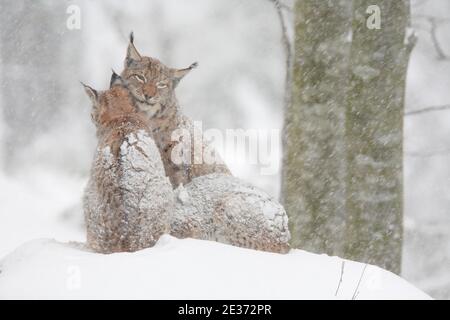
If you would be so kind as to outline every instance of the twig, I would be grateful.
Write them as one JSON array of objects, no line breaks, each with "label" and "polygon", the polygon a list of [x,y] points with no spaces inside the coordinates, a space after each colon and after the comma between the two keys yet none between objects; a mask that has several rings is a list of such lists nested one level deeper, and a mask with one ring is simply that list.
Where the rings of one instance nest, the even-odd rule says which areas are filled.
[{"label": "twig", "polygon": [[429,158],[437,156],[446,156],[450,155],[450,149],[443,149],[445,150],[440,150],[424,152],[406,152],[405,155],[409,157],[420,158]]},{"label": "twig", "polygon": [[438,55],[438,59],[441,60],[446,60],[450,59],[448,55],[447,56],[441,46],[437,37],[437,28],[438,26],[436,21],[434,17],[431,17],[427,20],[430,22],[431,26],[431,31],[430,31],[433,44]]},{"label": "twig", "polygon": [[359,293],[359,291],[358,291],[362,280],[366,269],[368,265],[369,264],[365,264],[365,265],[360,278],[356,288],[352,297],[352,300],[356,300],[356,298]]},{"label": "twig", "polygon": [[450,19],[446,18],[439,18],[431,16],[423,15],[419,15],[415,17],[418,18],[425,19],[429,23],[431,27],[430,30],[430,34],[433,45],[437,54],[437,59],[440,60],[446,61],[450,60],[450,56],[447,54],[445,52],[440,44],[437,34],[437,30],[439,26],[438,24],[441,23],[449,23]]},{"label": "twig", "polygon": [[282,9],[284,9],[289,12],[293,12],[292,6],[291,8],[289,5],[288,5],[278,0],[279,4]]},{"label": "twig", "polygon": [[421,1],[417,1],[412,3],[412,6],[415,8],[421,7],[422,6],[428,2],[428,0],[423,0]]},{"label": "twig", "polygon": [[414,15],[414,18],[417,19],[423,19],[427,20],[432,19],[436,22],[439,23],[450,23],[450,18],[434,17],[436,16],[428,15],[421,14],[419,15]]},{"label": "twig", "polygon": [[345,262],[344,260],[342,261],[341,270],[340,278],[335,294],[335,296],[337,296],[342,282],[343,280],[344,271],[345,267]]},{"label": "twig", "polygon": [[292,75],[292,45],[288,34],[286,22],[283,13],[283,4],[278,0],[269,0],[274,3],[280,23],[282,32],[282,40],[286,57],[286,68],[285,91],[285,109],[289,106],[291,98],[290,91],[290,87]]},{"label": "twig", "polygon": [[450,105],[444,105],[440,106],[434,106],[421,109],[414,110],[406,112],[405,111],[405,116],[408,116],[421,114],[429,112],[433,112],[446,110],[450,110]]}]

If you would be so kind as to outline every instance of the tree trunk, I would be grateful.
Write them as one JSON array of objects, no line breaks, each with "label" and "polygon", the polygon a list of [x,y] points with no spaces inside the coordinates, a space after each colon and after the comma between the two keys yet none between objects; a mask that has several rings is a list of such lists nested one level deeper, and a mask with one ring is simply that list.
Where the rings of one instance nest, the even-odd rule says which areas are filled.
[{"label": "tree trunk", "polygon": [[[4,163],[5,168],[9,171],[15,167],[20,159],[27,158],[26,148],[37,135],[46,131],[51,124],[56,121],[62,110],[67,109],[71,96],[67,93],[73,89],[65,85],[69,82],[66,76],[72,76],[71,71],[77,70],[79,59],[75,59],[80,49],[79,32],[71,32],[66,27],[66,8],[70,5],[63,2],[54,0],[43,3],[30,0],[18,0],[0,3],[0,28],[1,62],[2,76],[0,80],[0,87],[2,98],[2,109],[3,117],[6,127],[3,133]],[[76,78],[70,83],[78,85]],[[20,158],[19,153],[25,153]]]},{"label": "tree trunk", "polygon": [[[411,47],[405,40],[406,30],[409,25],[409,0],[354,0],[353,37],[351,53],[351,70],[346,117],[346,136],[348,156],[347,185],[347,217],[345,257],[351,259],[377,265],[397,273],[401,270],[403,203],[402,170],[403,118],[406,74]],[[372,5],[377,5],[381,10],[381,29],[368,29],[367,24],[367,8]]]},{"label": "tree trunk", "polygon": [[349,37],[351,17],[351,2],[346,0],[304,0],[295,2],[295,53],[293,59],[292,92],[291,101],[285,113],[282,185],[282,201],[289,215],[292,238],[292,246],[319,253],[339,254],[343,251],[342,244],[345,216],[345,191],[343,187],[345,179],[345,146],[344,142],[345,130],[345,94],[350,46]]}]

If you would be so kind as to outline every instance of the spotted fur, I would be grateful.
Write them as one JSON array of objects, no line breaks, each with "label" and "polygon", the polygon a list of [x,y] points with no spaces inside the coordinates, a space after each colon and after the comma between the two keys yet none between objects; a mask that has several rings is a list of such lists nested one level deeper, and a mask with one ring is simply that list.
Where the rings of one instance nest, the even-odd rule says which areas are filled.
[{"label": "spotted fur", "polygon": [[97,128],[98,145],[96,150],[89,181],[85,191],[83,202],[87,232],[87,243],[93,250],[103,253],[134,251],[153,246],[162,234],[169,232],[169,216],[174,210],[172,187],[165,175],[163,164],[158,150],[151,136],[148,121],[145,116],[137,111],[128,90],[122,86],[117,85],[105,92],[98,93],[91,88],[86,86],[86,91],[93,102],[92,118]]},{"label": "spotted fur", "polygon": [[[213,173],[232,174],[217,154],[215,158],[218,160],[213,164],[199,161],[195,158],[194,146],[201,146],[202,154],[212,149],[200,134],[194,134],[195,128],[191,119],[182,114],[174,90],[182,78],[198,65],[193,63],[188,69],[175,69],[167,67],[157,59],[143,56],[138,53],[132,42],[130,43],[124,69],[121,75],[125,81],[136,102],[138,109],[146,114],[149,119],[155,141],[161,153],[166,172],[174,187],[189,183],[193,178]],[[174,131],[185,130],[190,133],[191,147],[188,157],[190,160],[180,164],[173,160],[174,153],[183,141],[172,139]]]},{"label": "spotted fur", "polygon": [[[141,56],[135,47],[131,36],[124,68],[122,74],[139,110],[145,113],[150,122],[154,138],[161,154],[167,174],[176,190],[175,214],[171,218],[171,234],[180,238],[190,237],[200,239],[217,241],[237,246],[259,250],[283,253],[288,252],[290,235],[288,228],[288,219],[283,207],[275,200],[263,192],[232,176],[229,170],[220,160],[214,164],[195,164],[194,147],[201,145],[201,151],[212,150],[196,130],[191,120],[182,114],[175,95],[175,89],[182,78],[198,65],[196,63],[185,69],[171,69],[155,58]],[[172,136],[175,130],[187,130],[193,139],[189,157],[193,164],[177,165],[172,160],[173,150],[184,142],[180,140],[173,141]]]}]

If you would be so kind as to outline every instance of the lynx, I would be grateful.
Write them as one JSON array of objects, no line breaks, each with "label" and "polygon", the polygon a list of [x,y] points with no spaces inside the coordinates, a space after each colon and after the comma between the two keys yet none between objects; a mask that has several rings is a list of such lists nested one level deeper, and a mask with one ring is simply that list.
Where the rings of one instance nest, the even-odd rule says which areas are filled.
[{"label": "lynx", "polygon": [[171,221],[171,234],[179,238],[194,238],[215,241],[245,248],[280,253],[285,253],[289,251],[290,234],[288,228],[288,219],[285,211],[282,206],[264,192],[234,177],[217,173],[194,178],[188,185],[178,187],[175,192],[177,196],[176,207],[176,212]]},{"label": "lynx", "polygon": [[[197,66],[196,62],[186,69],[175,69],[167,67],[158,60],[150,57],[141,56],[134,45],[133,33],[131,34],[125,62],[125,68],[121,75],[135,99],[137,107],[146,114],[149,119],[155,141],[161,153],[165,168],[174,188],[189,183],[193,178],[214,173],[232,174],[217,154],[213,155],[216,160],[213,164],[196,161],[194,147],[199,144],[202,154],[211,148],[195,130],[193,123],[190,119],[182,114],[174,91],[181,79]],[[184,130],[188,132],[191,138],[196,137],[194,141],[189,141],[190,149],[187,160],[180,163],[173,160],[173,156],[179,143],[186,143],[181,135],[178,140],[173,141],[174,134]]]},{"label": "lynx", "polygon": [[111,88],[107,91],[99,92],[84,84],[85,90],[92,102],[93,106],[91,116],[97,130],[98,144],[94,159],[88,184],[86,188],[83,203],[87,233],[87,244],[94,250],[101,253],[108,253],[128,251],[134,251],[153,246],[162,234],[169,232],[169,216],[174,210],[173,190],[169,180],[166,176],[159,151],[152,138],[147,118],[136,110],[130,93],[124,86],[120,77],[114,74],[111,80]]},{"label": "lynx", "polygon": [[[134,45],[133,33],[131,34],[125,62],[125,68],[122,75],[136,103],[137,108],[144,113],[149,120],[151,128],[162,157],[166,171],[176,191],[175,213],[171,218],[171,234],[179,238],[191,237],[199,239],[212,240],[253,249],[284,253],[288,251],[290,235],[287,216],[283,207],[265,193],[238,179],[233,177],[225,164],[175,165],[171,158],[172,151],[181,141],[171,141],[173,133],[181,128],[189,130],[195,137],[192,121],[181,114],[174,91],[181,79],[198,65],[194,64],[185,69],[176,69],[168,68],[157,59],[141,56]],[[210,147],[206,144],[202,144],[203,150]],[[191,156],[195,153],[191,149]]]}]

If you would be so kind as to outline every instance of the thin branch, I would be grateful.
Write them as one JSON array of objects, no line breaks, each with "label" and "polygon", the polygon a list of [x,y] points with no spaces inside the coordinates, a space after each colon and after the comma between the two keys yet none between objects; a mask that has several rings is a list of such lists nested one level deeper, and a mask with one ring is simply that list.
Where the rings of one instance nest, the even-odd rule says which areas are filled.
[{"label": "thin branch", "polygon": [[289,12],[293,12],[293,8],[286,4],[280,1],[278,1],[281,8]]},{"label": "thin branch", "polygon": [[439,41],[437,34],[437,30],[439,26],[438,24],[441,23],[449,23],[450,19],[446,18],[439,18],[431,16],[423,15],[419,15],[415,17],[418,18],[425,19],[429,23],[431,27],[430,32],[431,39],[434,47],[437,54],[437,59],[439,60],[446,61],[450,60],[450,55],[446,54]]},{"label": "thin branch", "polygon": [[426,15],[421,14],[419,15],[414,15],[414,17],[412,18],[419,19],[423,19],[428,20],[432,19],[437,23],[450,23],[450,18],[434,17],[436,16]]},{"label": "thin branch", "polygon": [[360,278],[356,288],[352,297],[352,300],[356,300],[357,297],[359,293],[359,288],[363,278],[365,272],[368,265],[369,264],[365,264],[365,265]]},{"label": "thin branch", "polygon": [[343,259],[341,267],[341,272],[339,281],[335,294],[335,296],[337,296],[342,282],[343,280],[344,271],[345,267],[345,262]]},{"label": "thin branch", "polygon": [[278,0],[269,0],[274,3],[280,23],[281,27],[282,35],[282,40],[286,57],[286,68],[285,91],[285,109],[289,106],[291,98],[290,91],[292,75],[292,45],[288,34],[287,25],[283,13],[283,4]]},{"label": "thin branch", "polygon": [[438,27],[436,19],[433,17],[431,17],[427,20],[430,22],[431,26],[431,30],[430,30],[432,42],[438,55],[438,59],[441,60],[446,60],[450,59],[450,57],[445,53],[440,44],[437,35],[437,29]]},{"label": "thin branch", "polygon": [[411,5],[412,5],[412,7],[416,8],[416,9],[428,3],[428,0],[422,0],[420,1],[415,1],[415,2],[413,1]]},{"label": "thin branch", "polygon": [[440,150],[425,152],[406,152],[405,155],[409,157],[420,158],[429,158],[437,156],[446,156],[450,155],[450,149],[442,149],[444,150]]},{"label": "thin branch", "polygon": [[406,112],[405,111],[405,116],[419,115],[420,114],[431,112],[441,111],[450,110],[450,105],[443,105],[439,106],[436,106],[428,107],[421,109],[414,110]]}]

